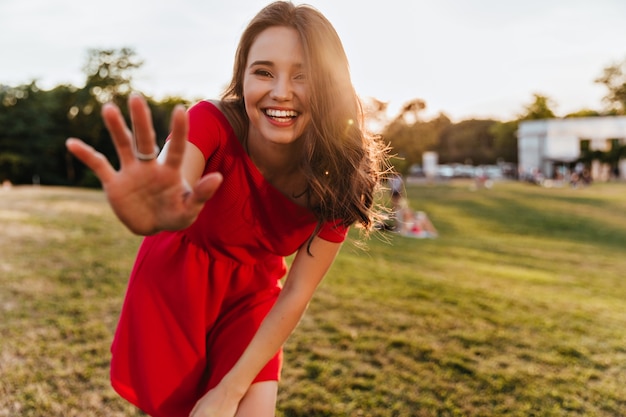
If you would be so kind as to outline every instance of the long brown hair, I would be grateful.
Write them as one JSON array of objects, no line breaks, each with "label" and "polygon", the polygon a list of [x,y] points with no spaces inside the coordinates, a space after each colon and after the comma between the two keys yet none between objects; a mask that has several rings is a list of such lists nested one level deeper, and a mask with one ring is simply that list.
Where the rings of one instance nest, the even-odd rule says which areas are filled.
[{"label": "long brown hair", "polygon": [[340,220],[346,227],[358,222],[368,231],[373,225],[375,192],[381,180],[381,174],[386,167],[386,148],[377,138],[366,132],[362,107],[351,81],[347,57],[340,39],[332,25],[319,11],[308,5],[295,5],[287,1],[277,1],[263,8],[252,20],[243,32],[236,54],[232,80],[222,95],[222,107],[233,122],[240,138],[246,138],[248,125],[243,96],[243,79],[249,51],[257,36],[269,27],[282,26],[295,29],[299,34],[306,58],[307,76],[310,83],[310,105],[312,120],[300,140],[304,141],[300,167],[307,181],[307,187],[304,191],[310,208],[319,219],[318,230],[322,223],[331,220]]}]

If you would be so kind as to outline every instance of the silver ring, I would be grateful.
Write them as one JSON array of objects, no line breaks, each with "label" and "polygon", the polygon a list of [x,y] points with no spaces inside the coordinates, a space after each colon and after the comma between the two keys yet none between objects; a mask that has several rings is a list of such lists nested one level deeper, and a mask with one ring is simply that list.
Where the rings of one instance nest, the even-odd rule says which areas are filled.
[{"label": "silver ring", "polygon": [[148,154],[142,153],[137,150],[135,150],[135,154],[138,160],[143,161],[150,161],[154,160],[158,157],[160,150],[159,146],[155,144],[155,146],[153,152]]}]

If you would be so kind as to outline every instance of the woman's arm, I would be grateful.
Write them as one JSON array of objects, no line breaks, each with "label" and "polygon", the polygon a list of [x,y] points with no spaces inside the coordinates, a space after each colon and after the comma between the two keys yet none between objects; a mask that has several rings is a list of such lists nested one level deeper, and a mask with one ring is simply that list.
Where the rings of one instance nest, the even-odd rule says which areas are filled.
[{"label": "woman's arm", "polygon": [[316,289],[334,260],[342,243],[332,243],[317,237],[312,240],[310,251],[313,256],[307,253],[306,247],[299,250],[292,264],[284,286],[276,302],[262,323],[257,332],[240,358],[231,370],[222,380],[219,385],[199,400],[191,414],[192,417],[203,417],[228,415],[224,410],[234,411],[257,375],[269,360],[274,356],[294,330],[302,317]]}]

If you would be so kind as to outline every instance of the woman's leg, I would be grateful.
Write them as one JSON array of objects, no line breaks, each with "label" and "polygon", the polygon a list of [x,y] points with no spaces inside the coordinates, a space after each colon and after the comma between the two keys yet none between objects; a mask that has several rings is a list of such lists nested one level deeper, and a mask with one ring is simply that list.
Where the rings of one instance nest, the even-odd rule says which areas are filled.
[{"label": "woman's leg", "polygon": [[240,403],[236,416],[237,417],[275,417],[278,384],[277,381],[264,381],[252,384],[250,388]]}]

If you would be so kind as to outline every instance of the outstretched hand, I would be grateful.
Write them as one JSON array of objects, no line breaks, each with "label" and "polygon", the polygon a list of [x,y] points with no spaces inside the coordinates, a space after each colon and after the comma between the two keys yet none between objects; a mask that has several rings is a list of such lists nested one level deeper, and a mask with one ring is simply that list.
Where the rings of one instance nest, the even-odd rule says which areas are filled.
[{"label": "outstretched hand", "polygon": [[[177,106],[172,113],[172,133],[165,154],[156,160],[156,140],[149,108],[141,96],[134,94],[128,99],[133,131],[128,128],[118,107],[113,104],[104,104],[102,114],[106,126],[110,133],[120,161],[120,170],[116,171],[104,156],[80,140],[73,138],[68,139],[66,145],[68,150],[95,172],[102,184],[112,209],[124,225],[132,232],[141,235],[149,235],[164,230],[179,230],[187,227],[193,223],[205,203],[216,191],[222,180],[221,173],[211,173],[201,178],[194,184],[188,184],[183,175],[182,164],[187,142],[188,122],[186,111],[182,106]],[[146,160],[153,152],[155,159]]]}]

